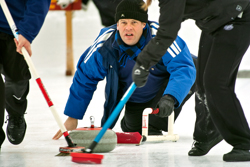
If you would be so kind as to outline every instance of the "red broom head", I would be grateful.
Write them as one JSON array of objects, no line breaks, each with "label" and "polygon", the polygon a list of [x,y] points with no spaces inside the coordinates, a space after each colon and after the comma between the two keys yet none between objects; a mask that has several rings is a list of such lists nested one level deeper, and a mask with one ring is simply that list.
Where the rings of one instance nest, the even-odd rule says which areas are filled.
[{"label": "red broom head", "polygon": [[140,144],[141,142],[142,137],[139,132],[116,132],[117,138],[117,143],[120,144]]},{"label": "red broom head", "polygon": [[72,158],[72,162],[80,163],[91,164],[101,164],[101,162],[104,156],[99,154],[82,153],[81,153],[70,153],[70,154]]}]

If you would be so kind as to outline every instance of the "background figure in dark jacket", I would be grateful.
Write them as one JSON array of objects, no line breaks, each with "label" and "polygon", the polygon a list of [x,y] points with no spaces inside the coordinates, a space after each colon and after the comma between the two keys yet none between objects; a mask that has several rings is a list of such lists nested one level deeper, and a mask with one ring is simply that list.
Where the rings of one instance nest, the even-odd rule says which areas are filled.
[{"label": "background figure in dark jacket", "polygon": [[[101,20],[102,25],[106,27],[110,26],[116,23],[115,20],[115,14],[117,5],[122,1],[120,0],[92,0],[95,6],[97,7]],[[63,7],[65,7],[73,1],[71,0],[58,0],[57,3],[59,5]],[[89,3],[91,0],[82,0],[82,9],[87,11]]]},{"label": "background figure in dark jacket", "polygon": [[1,73],[5,76],[4,80],[0,76],[0,88],[1,92],[0,99],[0,148],[5,138],[5,135],[2,127],[4,119],[4,113],[6,108],[8,115],[8,123],[6,132],[8,140],[13,144],[19,144],[22,142],[25,135],[26,127],[26,123],[24,118],[24,114],[26,110],[27,106],[27,97],[29,90],[29,79],[31,78],[29,70],[24,58],[21,54],[21,48],[25,47],[31,57],[31,53],[32,54],[30,45],[40,30],[49,9],[50,4],[50,0],[36,1],[38,0],[20,0],[16,1],[10,0],[6,0],[7,5],[18,29],[19,34],[18,37],[18,41],[14,41],[14,37],[4,14],[1,7],[0,10],[0,67]]},{"label": "background figure in dark jacket", "polygon": [[[97,8],[98,9],[102,24],[103,25],[107,27],[108,26],[112,26],[110,25],[116,24],[114,16],[115,16],[116,9],[117,5],[122,1],[120,0],[93,0],[94,3]],[[87,0],[83,0],[85,1]]]},{"label": "background figure in dark jacket", "polygon": [[[205,99],[205,103],[214,123],[227,143],[233,146],[232,151],[223,156],[223,161],[250,161],[250,130],[241,105],[234,91],[236,78],[240,63],[250,43],[250,0],[187,0],[182,1],[170,0],[159,0],[160,13],[159,22],[160,26],[156,36],[149,43],[138,56],[137,61],[134,67],[133,71],[138,70],[142,70],[141,75],[133,75],[135,83],[139,86],[143,86],[147,78],[149,68],[160,60],[165,51],[172,43],[175,39],[180,28],[181,22],[187,19],[192,19],[196,21],[196,25],[202,30],[199,47],[197,66],[197,82],[198,94],[206,94],[201,98]],[[203,146],[208,141],[197,141],[194,148],[189,152],[190,156],[198,155]],[[210,141],[209,147],[213,147],[216,139],[213,139],[214,142]],[[147,0],[146,8],[151,4],[151,0]],[[208,118],[203,116],[203,120],[197,119],[200,123]]]},{"label": "background figure in dark jacket", "polygon": [[[115,16],[117,24],[101,29],[100,34],[93,43],[83,54],[78,61],[77,70],[74,77],[73,82],[70,88],[70,94],[64,112],[68,117],[64,124],[68,131],[77,128],[78,120],[83,119],[84,115],[96,89],[98,82],[106,78],[105,96],[104,113],[101,122],[102,127],[132,82],[132,70],[136,60],[137,56],[145,46],[155,35],[159,26],[157,22],[148,21],[147,11],[142,10],[140,7],[142,0],[127,0],[120,3],[117,7]],[[149,107],[154,108],[159,108],[159,114],[150,116],[149,123],[149,135],[155,134],[160,135],[162,130],[167,131],[167,118],[174,110],[175,114],[175,119],[179,115],[181,108],[187,99],[194,93],[196,72],[194,61],[184,41],[178,36],[175,41],[157,64],[150,69],[149,81],[144,88],[137,88],[129,99],[125,106],[125,113],[121,123],[121,127],[124,132],[141,132],[142,126],[142,113],[144,109]],[[59,139],[62,135],[60,129],[52,139]],[[113,129],[118,119],[118,117],[109,128]]]}]

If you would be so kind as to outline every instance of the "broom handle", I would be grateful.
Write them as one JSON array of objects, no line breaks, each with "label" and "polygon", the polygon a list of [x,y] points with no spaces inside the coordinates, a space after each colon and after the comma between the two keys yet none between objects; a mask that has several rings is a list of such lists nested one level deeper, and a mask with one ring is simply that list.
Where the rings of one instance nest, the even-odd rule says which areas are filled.
[{"label": "broom handle", "polygon": [[[42,81],[39,76],[29,55],[27,51],[23,46],[21,50],[22,52],[24,57],[28,65],[31,72],[43,94],[48,105],[51,110],[54,117],[61,130],[64,135],[69,146],[74,146],[73,142],[72,141],[69,137],[69,135],[66,129],[57,112],[42,82]],[[18,31],[16,26],[12,17],[5,1],[6,0],[0,0],[0,2],[2,9],[10,27],[13,34],[16,39],[18,40]]]},{"label": "broom handle", "polygon": [[95,138],[91,145],[90,145],[88,149],[84,150],[86,152],[91,153],[92,151],[96,146],[101,139],[102,137],[110,126],[114,121],[117,117],[126,103],[133,93],[136,88],[136,86],[134,82],[133,82],[128,89],[118,104],[115,108],[110,116],[105,123],[101,130]]}]

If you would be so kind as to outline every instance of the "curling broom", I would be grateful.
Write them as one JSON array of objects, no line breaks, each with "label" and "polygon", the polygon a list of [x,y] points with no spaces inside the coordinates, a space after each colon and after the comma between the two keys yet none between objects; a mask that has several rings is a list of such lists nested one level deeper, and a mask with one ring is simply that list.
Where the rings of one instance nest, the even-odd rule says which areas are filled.
[{"label": "curling broom", "polygon": [[91,144],[87,149],[83,149],[81,150],[85,153],[77,153],[73,152],[71,153],[72,159],[73,162],[82,163],[88,163],[86,164],[93,163],[100,164],[102,159],[103,159],[103,155],[97,154],[91,154],[93,150],[101,139],[104,134],[117,117],[121,111],[125,104],[131,96],[136,88],[136,86],[134,82],[133,82],[125,93],[120,101],[115,108],[112,113],[107,120],[103,126],[101,130],[95,138],[93,142]]}]

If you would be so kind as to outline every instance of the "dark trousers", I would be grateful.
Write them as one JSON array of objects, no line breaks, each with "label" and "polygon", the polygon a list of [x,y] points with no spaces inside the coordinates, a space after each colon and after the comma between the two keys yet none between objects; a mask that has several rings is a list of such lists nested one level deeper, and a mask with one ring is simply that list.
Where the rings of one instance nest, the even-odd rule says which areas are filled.
[{"label": "dark trousers", "polygon": [[[147,108],[156,108],[156,106],[158,102],[162,96],[168,82],[168,80],[166,80],[166,81],[161,88],[157,95],[153,99],[146,103],[137,103],[127,102],[126,106],[125,107],[125,112],[124,116],[121,121],[121,127],[124,132],[137,132],[141,133],[142,129],[142,114],[144,109]],[[152,114],[153,115],[149,115],[149,125],[152,126],[157,129],[162,130],[167,132],[168,130],[168,117],[162,118]],[[192,96],[194,92],[195,86],[193,86],[189,93],[178,108],[174,109],[175,116],[174,120],[176,120],[183,106],[188,99]]]},{"label": "dark trousers", "polygon": [[4,132],[2,128],[4,121],[4,115],[5,109],[4,105],[5,107],[4,98],[5,94],[4,83],[1,75],[0,77],[0,149],[1,147],[1,146],[5,138],[5,136]]},{"label": "dark trousers", "polygon": [[[8,114],[15,116],[23,115],[25,113],[27,105],[27,97],[29,90],[29,80],[31,77],[28,67],[25,60],[23,56],[16,52],[16,47],[14,41],[14,37],[10,35],[0,32],[0,54],[1,74],[3,74],[5,78],[5,83],[1,80],[0,88],[1,92],[0,102],[0,121],[0,125],[2,125],[4,120],[4,109],[6,108]],[[5,91],[5,95],[1,93]]]},{"label": "dark trousers", "polygon": [[[227,29],[222,27],[212,34],[213,35],[202,32],[200,40],[197,68],[197,82],[199,94],[205,94],[207,101],[207,105],[213,121],[219,131],[225,140],[235,148],[244,149],[250,149],[250,130],[241,105],[235,93],[235,85],[238,69],[243,56],[248,48],[250,43],[250,6],[245,10],[242,19],[238,18],[226,25],[232,29]],[[205,117],[198,120],[200,121],[205,120]]]}]

